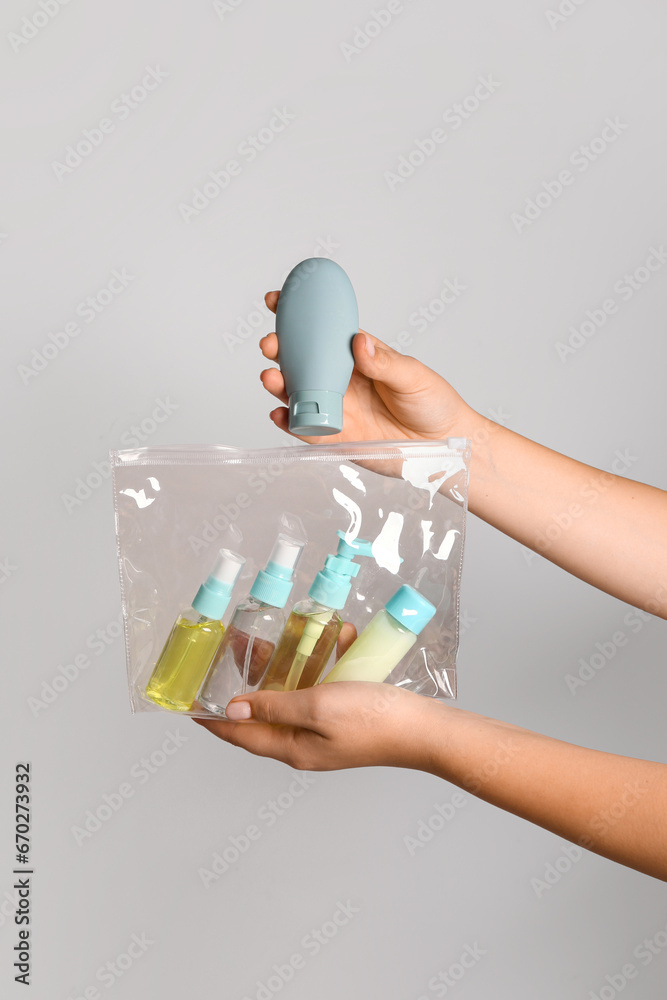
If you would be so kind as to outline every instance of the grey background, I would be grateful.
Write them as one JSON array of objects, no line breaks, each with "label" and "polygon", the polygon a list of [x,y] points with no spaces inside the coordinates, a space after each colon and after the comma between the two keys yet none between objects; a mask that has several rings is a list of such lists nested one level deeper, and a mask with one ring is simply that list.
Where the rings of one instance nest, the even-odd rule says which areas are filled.
[{"label": "grey background", "polygon": [[[119,608],[109,479],[68,510],[66,498],[142,420],[148,443],[282,444],[284,437],[266,417],[273,404],[259,382],[258,336],[273,329],[270,316],[232,351],[225,339],[299,259],[327,251],[348,270],[357,291],[362,326],[388,342],[412,329],[411,352],[443,374],[474,407],[526,435],[604,470],[629,449],[631,477],[665,487],[664,409],[666,266],[563,362],[555,348],[666,235],[665,161],[667,12],[660,2],[586,1],[553,25],[556,2],[412,2],[348,62],[341,48],[372,15],[371,3],[239,0],[222,19],[212,3],[71,1],[14,52],[9,36],[40,9],[36,0],[5,0],[0,17],[2,158],[3,500],[4,703],[0,971],[3,995],[14,996],[11,909],[14,762],[29,758],[34,768],[34,998],[138,997],[255,997],[273,970],[299,951],[306,963],[276,995],[292,998],[380,997],[403,1000],[437,996],[428,980],[458,961],[466,946],[485,952],[447,994],[463,998],[588,998],[633,960],[640,970],[625,996],[663,998],[667,952],[641,966],[632,951],[667,925],[664,884],[587,853],[539,896],[532,881],[565,856],[563,840],[467,796],[454,818],[412,857],[404,842],[455,790],[430,775],[385,768],[323,774],[270,826],[261,816],[294,779],[288,768],[216,742],[188,720],[130,715],[121,639],[93,653],[88,638],[114,625]],[[583,745],[629,755],[664,760],[665,623],[649,620],[575,696],[563,679],[619,628],[630,608],[572,578],[470,516],[462,605],[468,620],[459,659],[460,705]],[[501,86],[406,182],[391,190],[385,174],[489,73]],[[296,118],[189,224],[178,207],[284,106]],[[52,166],[144,76],[149,65],[169,75],[76,169],[59,181]],[[626,127],[610,147],[520,234],[511,219],[616,115]],[[27,384],[20,372],[117,269],[134,276],[127,288]],[[253,822],[262,835],[206,890],[197,872]],[[446,278],[468,289],[421,334],[410,327],[409,316],[439,293]],[[134,794],[80,847],[72,831],[125,781]],[[305,934],[333,918],[340,900],[359,910],[315,956],[301,944]],[[90,664],[41,712],[29,705],[77,654],[88,652]],[[96,971],[125,952],[133,933],[154,943],[119,976],[101,983]],[[188,739],[171,757],[159,751],[170,729]],[[177,405],[164,423],[150,424],[158,398]],[[154,773],[142,784],[139,761],[157,752]]]}]

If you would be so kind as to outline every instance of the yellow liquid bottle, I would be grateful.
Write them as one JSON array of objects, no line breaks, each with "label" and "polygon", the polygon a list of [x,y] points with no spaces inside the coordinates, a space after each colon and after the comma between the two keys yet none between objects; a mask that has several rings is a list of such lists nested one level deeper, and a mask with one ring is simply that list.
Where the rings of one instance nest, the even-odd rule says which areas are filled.
[{"label": "yellow liquid bottle", "polygon": [[161,707],[174,711],[186,712],[190,710],[203,680],[222,640],[225,630],[221,620],[229,602],[234,585],[245,561],[243,557],[226,549],[220,549],[214,568],[206,581],[199,589],[191,607],[180,614],[173,626],[146,687],[146,696]]},{"label": "yellow liquid bottle", "polygon": [[225,631],[222,622],[199,615],[196,611],[190,610],[181,614],[176,621],[158,660],[146,690],[146,695],[161,707],[177,711],[187,711],[191,708],[202,681],[217,651]]},{"label": "yellow liquid bottle", "polygon": [[[318,682],[328,662],[343,624],[341,617],[335,610],[319,604],[310,597],[295,606],[290,615],[273,654],[260,689],[267,690],[290,690],[301,689],[312,686]],[[303,661],[300,655],[296,665],[298,673],[293,684],[286,686],[307,624],[315,627],[315,631],[320,633],[314,644],[308,644],[312,650]]]},{"label": "yellow liquid bottle", "polygon": [[338,611],[343,608],[349,595],[352,580],[360,571],[360,564],[353,561],[356,556],[372,556],[372,543],[358,537],[347,542],[344,531],[339,530],[337,552],[326,557],[323,569],[317,573],[308,593],[309,597],[295,605],[270,661],[261,689],[291,691],[316,685],[323,674],[343,624]]}]

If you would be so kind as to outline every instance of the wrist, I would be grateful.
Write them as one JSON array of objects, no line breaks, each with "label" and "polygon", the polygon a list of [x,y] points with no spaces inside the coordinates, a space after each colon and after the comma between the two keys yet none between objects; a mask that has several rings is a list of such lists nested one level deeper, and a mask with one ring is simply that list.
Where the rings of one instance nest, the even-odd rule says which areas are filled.
[{"label": "wrist", "polygon": [[454,706],[435,699],[413,694],[414,703],[409,724],[404,728],[405,739],[400,742],[401,766],[434,774],[452,782],[456,768],[455,761],[460,740],[461,716],[470,714]]},{"label": "wrist", "polygon": [[460,430],[456,435],[470,439],[470,464],[468,498],[468,506],[471,512],[478,513],[478,508],[484,507],[484,502],[494,487],[493,480],[496,473],[494,458],[496,443],[502,436],[514,433],[502,425],[469,408],[465,418],[459,422]]},{"label": "wrist", "polygon": [[478,433],[478,429],[486,418],[477,412],[445,382],[446,390],[440,397],[440,404],[436,409],[436,432],[439,439],[445,440],[449,437],[462,437],[471,439]]},{"label": "wrist", "polygon": [[462,710],[452,705],[434,699],[429,702],[420,726],[418,743],[419,769],[438,776],[452,782],[456,771],[456,759],[459,749]]},{"label": "wrist", "polygon": [[493,785],[497,777],[519,750],[521,737],[524,731],[513,725],[441,702],[433,701],[429,719],[424,721],[420,769],[438,776],[473,794],[484,794],[489,784]]},{"label": "wrist", "polygon": [[468,507],[472,513],[477,513],[478,502],[489,492],[494,466],[492,449],[496,438],[501,432],[509,433],[506,428],[474,410],[461,400],[461,407],[454,417],[441,426],[438,436],[441,441],[451,437],[468,439],[470,443],[470,462],[468,496]]},{"label": "wrist", "polygon": [[484,464],[488,464],[489,452],[489,442],[493,440],[496,434],[504,429],[502,425],[495,422],[476,411],[461,399],[460,404],[453,416],[442,424],[439,430],[439,437],[445,440],[449,437],[467,438],[471,443],[471,451],[473,458],[480,467]]}]

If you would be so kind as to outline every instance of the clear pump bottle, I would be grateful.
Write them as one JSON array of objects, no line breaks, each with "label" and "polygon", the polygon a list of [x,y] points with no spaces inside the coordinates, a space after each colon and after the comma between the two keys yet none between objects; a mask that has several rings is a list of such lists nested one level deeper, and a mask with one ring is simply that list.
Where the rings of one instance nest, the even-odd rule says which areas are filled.
[{"label": "clear pump bottle", "polygon": [[321,683],[355,680],[383,682],[414,644],[418,635],[436,612],[434,605],[409,585],[402,585],[390,599],[382,610],[378,612],[325,677]]},{"label": "clear pump bottle", "polygon": [[171,710],[184,712],[190,710],[197,693],[225,632],[221,619],[228,605],[232,591],[245,560],[242,556],[224,548],[219,550],[218,558],[211,573],[199,589],[191,606],[180,614],[173,626],[146,688],[146,696],[160,706]]},{"label": "clear pump bottle", "polygon": [[360,564],[353,561],[354,556],[372,556],[371,542],[358,538],[346,543],[344,532],[338,530],[339,542],[336,555],[327,555],[324,568],[316,575],[307,598],[295,605],[288,619],[260,687],[266,690],[295,690],[312,686],[318,682],[327,664],[343,624],[338,610],[342,609],[349,595],[352,580],[359,572]]},{"label": "clear pump bottle", "polygon": [[293,573],[305,543],[291,538],[281,533],[278,537],[265,570],[259,572],[250,591],[249,597],[238,604],[204,681],[198,700],[207,710],[224,717],[226,705],[235,695],[257,690],[285,624],[285,614],[283,610],[293,586]]}]

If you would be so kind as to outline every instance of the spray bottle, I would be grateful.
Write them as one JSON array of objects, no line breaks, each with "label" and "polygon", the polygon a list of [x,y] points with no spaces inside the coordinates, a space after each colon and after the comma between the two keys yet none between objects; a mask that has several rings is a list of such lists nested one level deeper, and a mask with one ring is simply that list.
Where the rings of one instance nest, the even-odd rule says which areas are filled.
[{"label": "spray bottle", "polygon": [[226,704],[236,695],[255,690],[260,682],[285,624],[285,615],[283,610],[293,586],[293,573],[305,543],[279,533],[265,570],[260,570],[253,584],[248,598],[238,603],[203,684],[198,700],[209,711],[224,716]]},{"label": "spray bottle", "polygon": [[176,620],[154,669],[146,689],[146,696],[162,707],[177,711],[189,711],[201,684],[222,639],[225,630],[221,620],[229,602],[232,591],[245,560],[243,557],[227,549],[221,548],[213,571],[199,589],[190,608],[184,610]]},{"label": "spray bottle", "polygon": [[351,342],[359,329],[357,301],[351,282],[343,269],[330,258],[318,257],[304,260],[294,267],[285,281],[278,300],[276,315],[276,331],[278,339],[278,360],[285,382],[285,390],[289,398],[289,432],[303,436],[319,436],[339,433],[343,426],[343,396],[347,389],[354,365]]},{"label": "spray bottle", "polygon": [[316,576],[309,590],[309,597],[294,606],[269,664],[261,689],[286,691],[310,687],[317,683],[328,662],[343,624],[338,611],[343,608],[349,595],[352,579],[360,571],[360,564],[353,561],[354,556],[372,556],[371,542],[357,538],[347,543],[344,531],[338,530],[339,541],[336,555],[327,555],[324,567]]},{"label": "spray bottle", "polygon": [[379,612],[374,617],[324,678],[322,683],[352,680],[359,680],[383,682],[416,641],[418,635],[437,611],[434,605],[409,585],[402,585]]}]

